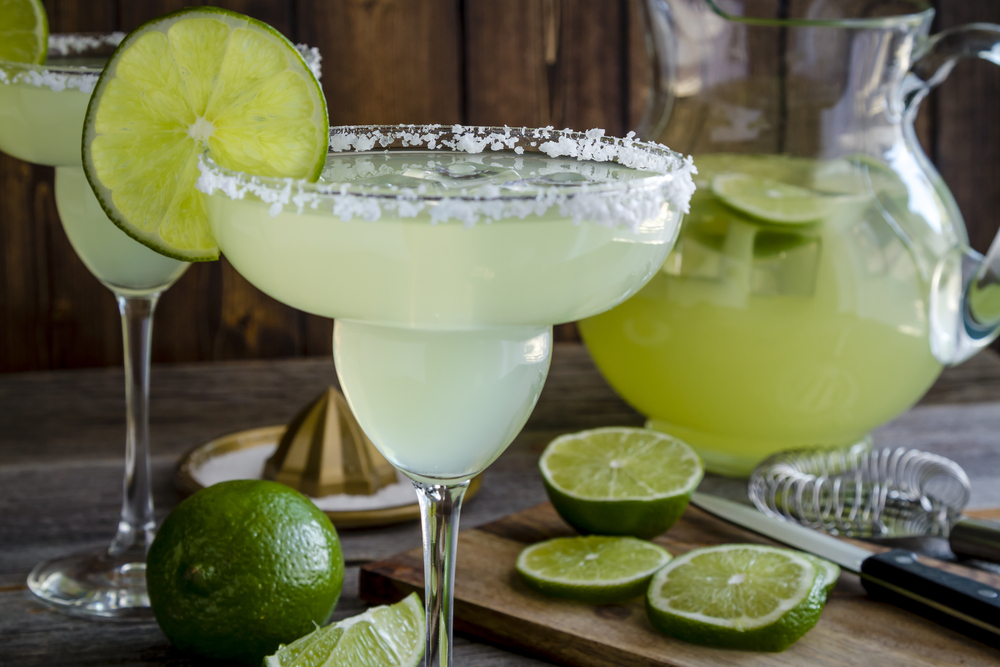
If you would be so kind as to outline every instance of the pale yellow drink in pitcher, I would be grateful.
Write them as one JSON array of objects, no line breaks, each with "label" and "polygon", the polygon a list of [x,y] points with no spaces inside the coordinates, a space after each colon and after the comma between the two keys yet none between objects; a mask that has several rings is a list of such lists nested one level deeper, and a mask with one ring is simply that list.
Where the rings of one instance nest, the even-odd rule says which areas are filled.
[{"label": "pale yellow drink in pitcher", "polygon": [[581,322],[581,331],[599,368],[613,387],[655,427],[682,438],[696,448],[711,471],[744,476],[768,454],[793,447],[849,445],[914,404],[941,372],[928,344],[927,281],[918,259],[890,227],[889,217],[906,215],[906,188],[873,165],[847,160],[824,162],[778,156],[704,155],[696,158],[698,188],[676,246],[656,277],[634,297],[612,310]]}]

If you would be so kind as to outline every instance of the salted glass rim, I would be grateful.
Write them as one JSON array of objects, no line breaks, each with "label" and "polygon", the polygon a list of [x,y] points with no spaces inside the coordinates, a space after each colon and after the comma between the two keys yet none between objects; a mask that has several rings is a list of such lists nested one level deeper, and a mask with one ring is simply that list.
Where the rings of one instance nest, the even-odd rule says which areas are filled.
[{"label": "salted glass rim", "polygon": [[[557,130],[550,126],[542,128],[431,124],[425,125],[403,124],[399,125],[353,125],[331,126],[329,132],[331,147],[327,153],[327,157],[350,153],[379,155],[392,150],[427,150],[447,152],[464,152],[474,155],[479,153],[447,145],[441,141],[444,136],[461,136],[472,133],[486,139],[497,135],[530,142],[555,137],[579,142],[589,139],[604,145],[617,144],[660,160],[635,167],[652,175],[615,183],[611,182],[586,186],[553,184],[546,187],[546,191],[559,192],[569,197],[600,192],[616,193],[641,187],[654,188],[672,182],[678,173],[682,174],[690,169],[691,160],[662,144],[636,139],[633,131],[623,138],[606,135],[602,130],[578,131],[567,129]],[[401,193],[386,193],[384,186],[353,183],[316,183],[303,179],[264,176],[226,168],[217,163],[207,149],[202,154],[203,171],[236,181],[250,179],[266,187],[285,190],[290,183],[306,192],[367,197],[397,197]],[[509,192],[493,197],[477,195],[424,194],[404,192],[408,198],[429,200],[454,199],[477,201],[488,199],[535,199],[538,193],[519,193]],[[373,138],[378,144],[380,136],[391,138],[391,143],[361,149],[353,142],[341,148],[333,147],[338,138],[352,136]],[[518,144],[504,144],[498,149],[496,142],[482,148],[498,152],[511,152]],[[581,159],[597,162],[609,162],[613,160],[589,156]],[[427,136],[435,134],[435,143],[429,146]],[[670,166],[670,169],[656,169],[657,165]],[[529,137],[526,132],[539,132]],[[538,146],[521,146],[534,149]],[[530,150],[536,154],[542,151]]]},{"label": "salted glass rim", "polygon": [[[110,58],[113,50],[127,35],[123,32],[96,32],[54,33],[49,36],[48,57],[85,57],[91,55],[105,55]],[[48,72],[71,75],[99,75],[103,69],[103,65],[58,65],[25,63],[0,59],[0,67],[41,73]]]},{"label": "salted glass rim", "polygon": [[904,0],[915,8],[912,12],[880,17],[855,17],[832,19],[789,18],[785,19],[742,16],[728,12],[719,6],[718,0],[705,0],[712,11],[727,20],[753,26],[766,27],[813,27],[854,29],[859,28],[878,28],[889,29],[902,27],[917,28],[931,20],[936,12],[933,6],[925,0]]},{"label": "salted glass rim", "polygon": [[328,157],[346,153],[378,156],[394,150],[425,150],[486,155],[501,153],[518,157],[540,154],[584,161],[614,163],[650,173],[622,181],[576,184],[545,183],[544,188],[519,190],[494,185],[456,192],[424,191],[390,185],[343,182],[315,183],[302,179],[261,176],[222,167],[205,150],[199,160],[198,190],[209,195],[220,192],[232,199],[242,199],[249,193],[270,206],[272,217],[288,204],[300,212],[333,202],[333,213],[345,221],[355,217],[371,220],[378,219],[384,211],[412,218],[430,206],[433,222],[456,218],[470,225],[482,218],[496,220],[542,212],[554,206],[570,209],[571,217],[614,225],[616,215],[622,224],[635,228],[665,201],[686,212],[693,189],[693,160],[655,142],[639,141],[631,131],[625,138],[607,136],[600,128],[584,132],[546,128],[517,128],[506,126],[467,126],[459,125],[355,125],[331,127]]}]

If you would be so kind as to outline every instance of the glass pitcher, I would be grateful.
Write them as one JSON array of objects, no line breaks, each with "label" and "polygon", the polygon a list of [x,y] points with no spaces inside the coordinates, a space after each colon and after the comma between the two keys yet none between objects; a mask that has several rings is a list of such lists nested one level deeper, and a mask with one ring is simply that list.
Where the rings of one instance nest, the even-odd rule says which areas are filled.
[{"label": "glass pitcher", "polygon": [[912,124],[921,99],[945,78],[959,58],[977,56],[1000,64],[1000,26],[975,23],[928,37],[933,11],[926,3],[831,0],[646,0],[647,20],[655,50],[653,107],[638,132],[695,157],[697,190],[675,248],[656,277],[634,297],[613,310],[580,323],[580,331],[600,371],[621,396],[649,419],[648,425],[684,439],[697,449],[711,472],[744,477],[765,457],[779,450],[816,446],[851,446],[866,439],[870,431],[913,406],[946,365],[961,363],[995,338],[1000,317],[1000,244],[996,239],[986,259],[970,248],[962,217],[948,189],[920,147]]}]

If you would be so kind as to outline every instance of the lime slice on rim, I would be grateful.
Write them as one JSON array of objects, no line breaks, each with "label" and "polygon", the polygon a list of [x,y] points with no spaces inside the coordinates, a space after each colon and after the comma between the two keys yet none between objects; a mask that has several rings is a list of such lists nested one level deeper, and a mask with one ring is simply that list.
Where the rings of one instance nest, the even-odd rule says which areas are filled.
[{"label": "lime slice on rim", "polygon": [[216,260],[219,250],[210,230],[202,196],[195,188],[199,155],[207,149],[221,166],[265,176],[318,179],[326,158],[329,138],[326,103],[320,85],[294,45],[269,25],[234,12],[215,8],[190,8],[159,17],[137,28],[125,38],[106,65],[91,99],[84,127],[83,152],[85,174],[109,217],[130,236],[164,255],[187,261]]},{"label": "lime slice on rim", "polygon": [[644,593],[653,574],[672,559],[668,551],[653,543],[629,537],[587,536],[552,539],[526,547],[517,558],[516,569],[530,587],[543,594],[593,604],[611,604],[622,603],[640,596]]},{"label": "lime slice on rim", "polygon": [[693,550],[672,560],[653,577],[647,593],[647,611],[651,624],[663,633],[688,642],[715,647],[765,651],[782,651],[795,642],[817,623],[826,598],[825,577],[805,555],[788,549],[749,544],[729,544]]},{"label": "lime slice on rim", "polygon": [[664,532],[681,516],[703,475],[701,460],[687,444],[666,434],[644,429],[615,427],[591,430],[562,436],[551,442],[541,456],[539,465],[550,500],[563,519],[580,532],[607,535],[627,535],[644,538],[651,538]]},{"label": "lime slice on rim", "polygon": [[49,30],[46,12],[41,0],[0,0],[0,60],[12,62],[35,64],[44,64],[47,55]]},{"label": "lime slice on rim", "polygon": [[424,652],[425,636],[425,622],[423,605],[416,593],[411,593],[408,597],[393,605],[372,608],[361,614],[318,629],[286,646],[282,646],[276,653],[265,658],[263,667],[318,667],[325,664],[347,667],[414,667],[420,663]]},{"label": "lime slice on rim", "polygon": [[835,198],[823,195],[811,190],[771,179],[739,173],[725,173],[714,177],[711,185],[713,193],[726,204],[746,214],[767,222],[779,224],[802,224],[816,221],[826,216],[832,211]]}]

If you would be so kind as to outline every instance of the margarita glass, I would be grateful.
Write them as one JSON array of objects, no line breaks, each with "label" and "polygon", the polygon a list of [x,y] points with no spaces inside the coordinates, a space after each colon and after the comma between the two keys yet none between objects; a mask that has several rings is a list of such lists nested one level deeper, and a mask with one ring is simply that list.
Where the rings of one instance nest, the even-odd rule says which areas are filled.
[{"label": "margarita glass", "polygon": [[87,105],[104,63],[124,34],[51,35],[46,66],[0,62],[0,150],[24,161],[55,167],[55,195],[60,218],[72,246],[89,271],[116,295],[121,315],[124,347],[127,411],[126,464],[124,478],[124,499],[116,536],[107,548],[60,557],[37,564],[28,577],[28,586],[35,595],[61,609],[78,615],[123,618],[146,615],[149,604],[145,586],[145,553],[154,536],[155,526],[150,480],[148,426],[149,360],[153,312],[160,294],[178,278],[189,265],[156,253],[128,237],[108,219],[89,186],[82,168],[80,143]]},{"label": "margarita glass", "polygon": [[656,272],[672,246],[693,187],[689,163],[662,146],[606,137],[602,133],[501,128],[371,127],[333,127],[327,164],[319,183],[266,178],[225,170],[205,155],[198,187],[205,193],[212,231],[223,253],[244,277],[274,298],[305,311],[335,318],[334,355],[341,386],[363,429],[390,462],[414,481],[422,511],[427,621],[426,665],[451,665],[452,592],[460,506],[469,480],[496,459],[519,432],[539,397],[551,356],[551,326],[604,311],[639,290]]}]

